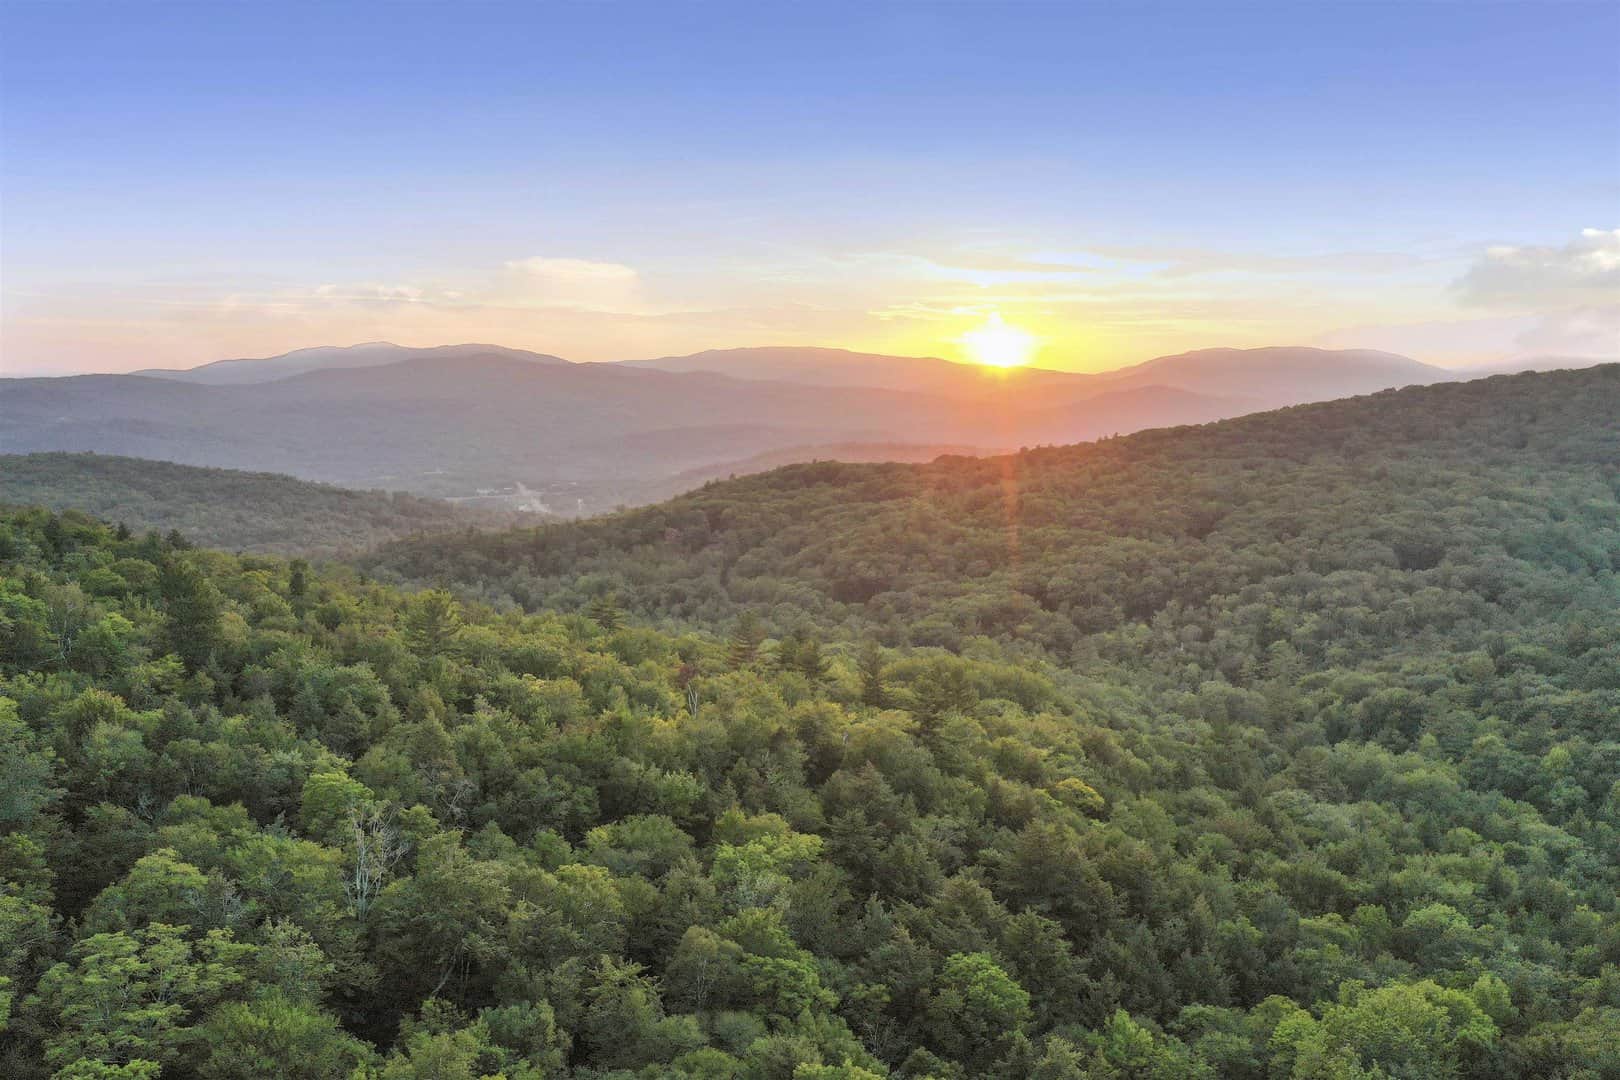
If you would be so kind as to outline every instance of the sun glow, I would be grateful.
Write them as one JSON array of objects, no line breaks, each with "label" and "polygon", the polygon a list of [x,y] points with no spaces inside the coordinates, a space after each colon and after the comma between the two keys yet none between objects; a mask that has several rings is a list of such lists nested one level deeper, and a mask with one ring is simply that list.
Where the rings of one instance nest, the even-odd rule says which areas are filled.
[{"label": "sun glow", "polygon": [[1019,328],[1005,324],[999,313],[992,313],[984,324],[963,334],[960,340],[970,359],[977,364],[991,367],[1008,368],[1023,366],[1030,361],[1038,340],[1033,335]]}]

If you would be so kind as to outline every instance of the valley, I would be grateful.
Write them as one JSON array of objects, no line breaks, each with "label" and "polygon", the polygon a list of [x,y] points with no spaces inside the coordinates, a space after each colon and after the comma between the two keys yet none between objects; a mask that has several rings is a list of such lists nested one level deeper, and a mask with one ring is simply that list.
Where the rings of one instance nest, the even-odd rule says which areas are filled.
[{"label": "valley", "polygon": [[[282,472],[302,479],[360,489],[383,488],[438,498],[472,500],[486,508],[578,516],[666,499],[703,478],[731,475],[737,462],[791,451],[800,460],[837,458],[840,446],[894,444],[901,458],[915,461],[924,447],[1007,447],[1061,444],[1168,425],[1203,423],[1265,408],[1454,377],[1447,371],[1386,354],[1305,349],[1207,350],[1093,376],[1035,369],[997,371],[930,358],[884,357],[817,349],[730,350],[648,362],[572,364],[555,356],[485,345],[414,349],[376,343],[205,365],[196,369],[50,379],[0,379],[0,453],[95,452],[209,467]],[[1246,364],[1254,369],[1247,381],[1234,374]]]}]

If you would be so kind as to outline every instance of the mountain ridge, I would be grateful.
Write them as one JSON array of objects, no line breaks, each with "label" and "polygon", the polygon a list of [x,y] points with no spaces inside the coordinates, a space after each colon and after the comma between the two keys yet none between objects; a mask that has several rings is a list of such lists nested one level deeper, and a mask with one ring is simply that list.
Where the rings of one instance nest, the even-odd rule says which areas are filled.
[{"label": "mountain ridge", "polygon": [[[1258,410],[1456,377],[1453,373],[1385,352],[1279,347],[1257,350],[1200,350],[1102,374],[984,368],[941,360],[790,347],[692,355],[675,371],[632,363],[575,363],[538,353],[477,345],[405,349],[383,342],[340,350],[317,350],[264,361],[228,361],[193,380],[153,373],[0,379],[0,452],[93,451],[204,466],[273,471],[354,488],[397,488],[428,496],[459,497],[490,490],[526,493],[523,501],[566,513],[588,513],[667,497],[683,475],[724,475],[727,464],[802,446],[881,442],[1009,447],[1072,443],[1154,427],[1204,423]],[[792,375],[794,365],[812,365],[812,381],[750,377],[752,358],[771,357],[771,375]]]},{"label": "mountain ridge", "polygon": [[913,389],[921,387],[954,395],[1001,394],[1025,386],[1079,400],[1128,385],[1138,386],[1159,384],[1226,397],[1248,398],[1274,405],[1366,392],[1421,381],[1446,381],[1455,377],[1449,370],[1379,350],[1325,349],[1309,346],[1270,346],[1248,349],[1216,347],[1163,356],[1101,372],[1081,372],[1035,366],[995,368],[932,357],[905,357],[829,348],[777,346],[716,350],[625,363],[632,366],[682,372],[711,371],[744,378],[773,379],[819,385],[842,385]]},{"label": "mountain ridge", "polygon": [[127,526],[135,531],[180,532],[189,542],[246,553],[330,557],[354,553],[392,539],[429,532],[516,524],[527,515],[468,507],[400,492],[347,489],[262,471],[227,470],[115,455],[45,453],[0,456],[0,504],[43,506],[57,512],[74,511]]},{"label": "mountain ridge", "polygon": [[345,346],[317,346],[299,349],[269,357],[223,359],[184,369],[151,368],[134,371],[132,375],[211,385],[234,385],[263,383],[317,371],[377,367],[419,358],[462,360],[485,355],[500,355],[536,363],[568,363],[560,357],[501,345],[471,343],[423,347],[405,347],[384,340]]},{"label": "mountain ridge", "polygon": [[[1600,472],[1620,470],[1620,363],[1570,372],[1526,373],[1404,389],[1249,414],[1216,423],[1152,429],[1115,439],[922,464],[799,464],[711,484],[663,503],[578,522],[388,545],[362,560],[372,573],[472,588],[483,598],[565,610],[587,603],[592,589],[611,589],[628,611],[662,619],[702,618],[709,625],[750,612],[786,634],[802,619],[829,627],[875,622],[885,642],[957,647],[1006,618],[1059,657],[1076,639],[1074,628],[1153,616],[1169,595],[1159,560],[1176,560],[1181,585],[1213,596],[1240,593],[1242,582],[1208,579],[1196,562],[1200,544],[1217,530],[1265,532],[1272,552],[1252,570],[1271,574],[1286,566],[1314,581],[1338,567],[1292,541],[1306,527],[1342,548],[1334,528],[1365,534],[1365,563],[1350,560],[1342,568],[1395,564],[1433,570],[1451,547],[1469,545],[1457,522],[1501,498],[1496,470],[1561,470],[1585,462],[1583,518],[1614,521],[1620,490]],[[1271,501],[1308,498],[1322,483],[1334,484],[1355,507],[1334,509],[1335,522],[1250,512]],[[1139,550],[1117,565],[1092,565],[1088,544],[1102,534],[1132,538]],[[1609,551],[1573,549],[1560,556],[1581,573],[1620,571],[1620,546]],[[1401,487],[1401,475],[1418,467],[1449,477],[1424,507]],[[1526,551],[1564,542],[1544,523],[1518,541]],[[981,610],[964,599],[993,580],[998,597]],[[1140,506],[1138,492],[1158,489],[1173,511]]]},{"label": "mountain ridge", "polygon": [[[140,375],[0,380],[1,452],[96,451],[207,466],[272,470],[344,486],[405,488],[419,494],[448,496],[521,482],[542,495],[545,505],[586,512],[664,494],[669,476],[799,444],[884,441],[1012,446],[1090,438],[1162,419],[1136,401],[1116,408],[1112,398],[1055,412],[1049,397],[987,401],[901,390],[802,385],[704,372],[675,373],[606,364],[539,364],[486,353],[451,365],[423,356],[381,366],[310,371],[258,384],[197,384]],[[1245,407],[1228,401],[1176,394],[1170,407],[1176,420],[1216,418]],[[707,432],[697,440],[681,432]]]}]

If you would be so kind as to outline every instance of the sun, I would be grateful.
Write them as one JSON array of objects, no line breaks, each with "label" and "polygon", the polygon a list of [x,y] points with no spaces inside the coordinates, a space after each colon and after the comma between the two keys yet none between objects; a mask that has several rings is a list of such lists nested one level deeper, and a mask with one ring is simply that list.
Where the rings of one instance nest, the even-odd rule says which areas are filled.
[{"label": "sun", "polygon": [[1022,367],[1030,361],[1038,340],[1033,335],[1021,329],[1006,324],[999,313],[992,313],[982,325],[963,334],[960,339],[970,359],[977,364],[999,368]]}]

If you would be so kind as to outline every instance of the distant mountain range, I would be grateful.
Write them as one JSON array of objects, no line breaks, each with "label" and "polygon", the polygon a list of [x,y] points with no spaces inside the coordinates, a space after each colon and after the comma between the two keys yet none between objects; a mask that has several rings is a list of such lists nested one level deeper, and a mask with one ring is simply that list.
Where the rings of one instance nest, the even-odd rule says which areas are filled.
[{"label": "distant mountain range", "polygon": [[913,460],[937,447],[997,449],[1081,441],[1153,427],[1202,423],[1263,409],[1456,378],[1459,374],[1390,353],[1296,347],[1200,350],[1095,375],[1039,369],[991,369],[941,360],[810,348],[733,349],[622,363],[572,363],[556,356],[480,343],[412,349],[381,342],[219,362],[183,371],[0,380],[0,452],[93,451],[217,467],[270,470],[330,483],[456,497],[481,496],[481,505],[521,505],[572,514],[665,498],[687,483],[752,470],[746,462],[848,458],[850,446],[889,445],[895,458]]},{"label": "distant mountain range", "polygon": [[210,385],[239,385],[263,383],[315,371],[375,367],[416,359],[456,362],[492,357],[549,364],[568,363],[559,357],[495,345],[469,344],[417,348],[400,346],[386,342],[372,342],[348,346],[333,346],[306,348],[271,357],[221,360],[188,369],[142,369],[130,374]]},{"label": "distant mountain range", "polygon": [[1269,407],[1358,394],[1406,385],[1448,381],[1455,373],[1395,354],[1366,350],[1327,350],[1305,347],[1279,347],[1252,349],[1208,349],[1157,358],[1144,363],[1101,373],[1081,373],[1035,368],[998,369],[931,358],[891,356],[821,348],[776,347],[712,350],[689,355],[628,362],[634,366],[674,372],[712,372],[742,378],[778,380],[815,385],[860,386],[962,396],[1036,394],[1050,401],[1076,401],[1126,389],[1160,387],[1194,392],[1224,401]]}]

